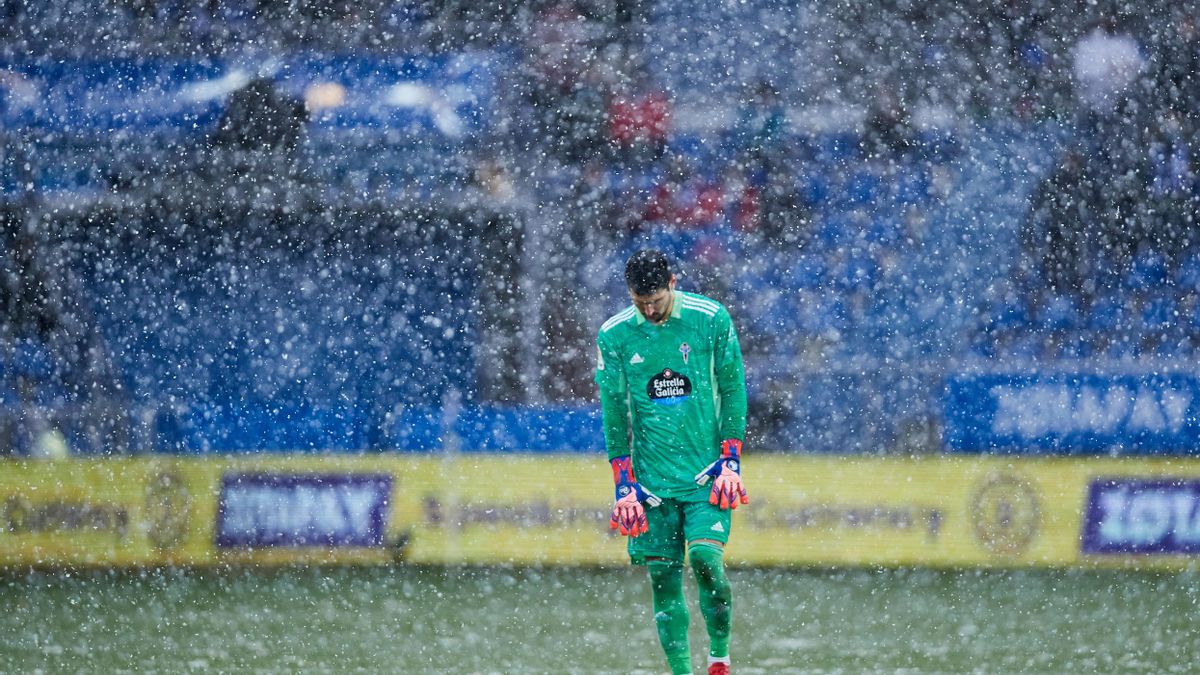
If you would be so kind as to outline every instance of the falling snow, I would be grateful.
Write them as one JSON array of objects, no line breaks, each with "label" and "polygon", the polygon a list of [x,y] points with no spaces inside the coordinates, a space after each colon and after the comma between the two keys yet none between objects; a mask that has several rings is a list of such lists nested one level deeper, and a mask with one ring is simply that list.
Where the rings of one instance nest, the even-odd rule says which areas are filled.
[{"label": "falling snow", "polygon": [[[647,609],[642,586],[606,557],[578,575],[553,567],[556,551],[479,569],[475,539],[451,534],[437,566],[257,571],[259,548],[320,549],[336,564],[339,545],[369,549],[370,563],[426,562],[421,536],[389,523],[392,496],[433,484],[451,486],[397,507],[437,528],[514,528],[589,531],[607,507],[539,485],[531,502],[512,502],[511,477],[481,470],[497,457],[589,455],[602,478],[604,443],[594,381],[597,327],[630,303],[622,269],[634,250],[657,247],[675,262],[681,288],[721,301],[733,316],[746,364],[748,483],[757,453],[787,462],[822,461],[854,497],[832,504],[822,485],[778,486],[746,516],[747,529],[833,532],[843,540],[781,560],[823,569],[767,572],[768,555],[734,576],[746,599],[745,672],[1184,672],[1199,655],[1184,620],[1196,607],[1191,575],[1006,569],[1060,565],[1037,539],[1067,532],[1075,559],[1134,552],[1112,564],[1194,570],[1200,470],[1188,463],[1200,447],[1200,229],[1200,8],[1190,0],[788,2],[783,0],[541,0],[525,3],[410,0],[2,0],[0,8],[0,460],[15,466],[0,491],[0,606],[0,672],[101,670],[188,671],[654,672],[656,651],[637,659],[609,640],[613,607]],[[850,469],[873,461],[924,486],[904,462],[941,461],[979,484],[931,487],[929,497],[974,499],[966,524],[939,502],[890,503]],[[931,547],[959,535],[991,554],[977,571],[953,550],[856,558],[837,547],[880,532],[913,532]],[[411,458],[414,466],[472,466],[489,485],[473,502],[453,477],[415,478],[395,468]],[[1028,455],[1076,459],[1072,496],[1021,461]],[[195,542],[239,550],[194,561],[173,552]],[[628,638],[655,648],[652,622],[622,624]],[[126,494],[108,484],[132,467],[148,467]],[[301,477],[276,475],[276,460],[304,466]],[[1165,463],[1087,465],[1152,455]],[[913,559],[941,570],[909,571]]]}]

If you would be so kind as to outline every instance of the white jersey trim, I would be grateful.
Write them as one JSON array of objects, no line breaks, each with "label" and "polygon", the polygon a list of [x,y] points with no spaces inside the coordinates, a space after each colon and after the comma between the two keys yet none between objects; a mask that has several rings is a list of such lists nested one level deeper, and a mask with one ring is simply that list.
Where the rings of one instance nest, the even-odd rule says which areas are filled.
[{"label": "white jersey trim", "polygon": [[719,304],[716,302],[700,296],[694,295],[683,295],[684,299],[699,304],[706,305],[715,311],[715,310],[719,309]]},{"label": "white jersey trim", "polygon": [[635,308],[631,306],[620,312],[609,319],[601,326],[601,332],[606,332],[616,326],[629,320],[634,317]]},{"label": "white jersey trim", "polygon": [[685,296],[681,305],[685,308],[701,312],[711,317],[715,316],[717,312],[717,308],[691,299]]}]

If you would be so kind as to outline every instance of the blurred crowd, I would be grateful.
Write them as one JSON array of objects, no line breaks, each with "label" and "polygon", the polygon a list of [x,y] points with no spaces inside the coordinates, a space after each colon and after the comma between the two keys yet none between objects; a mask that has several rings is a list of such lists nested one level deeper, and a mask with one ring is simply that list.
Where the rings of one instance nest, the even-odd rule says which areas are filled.
[{"label": "blurred crowd", "polygon": [[[0,50],[6,58],[186,57],[297,52],[424,55],[486,49],[506,57],[495,129],[434,158],[442,167],[431,182],[455,186],[448,199],[424,189],[408,193],[442,206],[483,205],[487,223],[524,220],[507,272],[509,309],[536,297],[534,327],[505,324],[511,334],[540,335],[546,346],[533,381],[516,371],[521,339],[496,348],[510,374],[483,395],[504,402],[584,400],[592,395],[589,358],[594,327],[623,300],[618,264],[635,246],[654,245],[682,261],[684,286],[729,304],[743,332],[759,434],[779,448],[799,423],[793,402],[847,396],[846,378],[886,363],[916,366],[967,352],[989,358],[1172,356],[1200,346],[1200,247],[1195,237],[1200,41],[1195,10],[1165,1],[1138,8],[1084,2],[848,3],[814,14],[764,0],[747,3],[755,26],[785,18],[778,31],[761,30],[777,46],[817,30],[828,39],[805,47],[830,67],[802,74],[758,55],[697,77],[684,66],[699,56],[664,54],[683,37],[664,34],[668,26],[702,27],[679,6],[638,0],[547,0],[516,4],[414,0],[109,0],[98,13],[93,2],[0,2]],[[215,128],[170,151],[188,161],[131,151],[102,171],[105,193],[159,204],[169,223],[171,207],[200,212],[200,203],[267,206],[287,215],[326,212],[371,188],[384,168],[376,138],[338,139],[334,152],[368,158],[369,170],[333,175],[311,160],[314,143],[306,137],[312,106],[261,76],[231,95]],[[121,375],[70,280],[38,247],[45,235],[29,224],[42,196],[19,190],[4,242],[8,318],[3,328],[6,421],[37,413],[36,421],[6,424],[20,453],[60,454],[53,416],[101,401],[106,408],[85,426],[100,445],[121,449],[110,409],[124,405]],[[1015,122],[1060,128],[1066,147],[1051,171],[1030,199],[1012,291],[984,310],[983,326],[947,349],[934,341],[917,270],[939,263],[930,235],[944,201],[956,187],[962,128]],[[923,429],[930,411],[902,408],[929,393],[876,373],[873,391],[840,406]],[[5,162],[23,164],[40,142],[6,132]],[[760,35],[727,35],[706,25],[699,31],[742,46]],[[717,17],[735,10],[716,1],[703,7]],[[428,165],[406,156],[413,173]]]},{"label": "blurred crowd", "polygon": [[1200,97],[1200,41],[1196,12],[1177,7],[1163,30],[1143,35],[1117,15],[1094,20],[1070,50],[1077,103],[1069,128],[1071,135],[1056,165],[1034,193],[1022,232],[1023,252],[1014,296],[1002,301],[979,343],[984,353],[1038,358],[1089,358],[1172,357],[1192,354],[1200,344],[1200,242],[1195,221],[1200,195],[1196,161],[1200,142],[1197,108]]},{"label": "blurred crowd", "polygon": [[5,207],[0,215],[0,366],[0,453],[50,458],[63,457],[70,451],[66,429],[72,430],[74,441],[121,452],[128,450],[127,397],[122,390],[121,375],[95,325],[95,317],[70,268],[55,260],[21,210]]},{"label": "blurred crowd", "polygon": [[548,340],[547,395],[555,399],[587,399],[592,393],[589,352],[595,326],[619,307],[626,292],[615,272],[634,247],[653,245],[682,262],[684,287],[727,303],[738,320],[750,375],[755,428],[765,443],[786,448],[786,437],[799,420],[790,401],[814,397],[815,373],[838,361],[879,354],[912,359],[917,349],[913,342],[891,339],[904,319],[902,276],[922,250],[930,212],[953,178],[954,139],[949,131],[918,128],[899,84],[882,73],[872,88],[860,128],[811,129],[794,123],[797,98],[787,77],[766,70],[738,87],[727,120],[705,128],[702,120],[720,115],[718,110],[700,111],[702,125],[683,119],[682,92],[654,64],[654,44],[613,36],[573,3],[556,3],[542,12],[538,30],[528,35],[512,105],[512,132],[499,155],[514,175],[522,158],[533,156],[552,180],[537,183],[537,203],[557,205],[564,218],[553,223],[555,244],[539,262],[551,269],[550,278],[570,281],[558,293],[553,323],[541,327]]}]

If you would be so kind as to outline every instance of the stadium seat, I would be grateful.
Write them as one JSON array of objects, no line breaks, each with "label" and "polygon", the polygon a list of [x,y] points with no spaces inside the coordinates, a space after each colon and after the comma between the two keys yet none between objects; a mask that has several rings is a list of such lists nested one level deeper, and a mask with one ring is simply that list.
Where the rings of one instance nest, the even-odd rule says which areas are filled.
[{"label": "stadium seat", "polygon": [[341,405],[316,405],[302,402],[284,403],[262,400],[205,402],[188,405],[172,420],[164,419],[162,429],[166,435],[177,436],[182,450],[190,453],[280,451],[356,451],[368,448],[371,420],[355,406]]},{"label": "stadium seat", "polygon": [[794,259],[786,268],[786,287],[793,290],[806,289],[816,289],[824,287],[828,282],[826,261],[821,256],[810,254],[803,254]]},{"label": "stadium seat", "polygon": [[1185,256],[1179,265],[1175,273],[1174,279],[1177,286],[1181,291],[1200,292],[1200,252],[1195,252]]},{"label": "stadium seat", "polygon": [[1093,336],[1085,331],[1075,331],[1062,334],[1056,342],[1056,359],[1072,359],[1079,360],[1088,359],[1094,356],[1096,352]]},{"label": "stadium seat", "polygon": [[797,180],[800,187],[800,192],[804,204],[811,209],[819,209],[824,207],[829,199],[830,185],[828,179],[824,175],[810,174]]},{"label": "stadium seat", "polygon": [[38,339],[29,337],[16,340],[13,344],[11,366],[13,373],[18,376],[43,380],[49,379],[54,372],[54,360],[47,346]]},{"label": "stadium seat", "polygon": [[835,251],[847,245],[855,239],[857,233],[851,215],[845,212],[828,214],[817,222],[817,242],[821,249],[827,251]]},{"label": "stadium seat", "polygon": [[1165,292],[1159,292],[1152,295],[1145,300],[1142,305],[1140,318],[1144,329],[1151,332],[1155,332],[1167,330],[1179,324],[1179,315],[1177,302],[1174,296]]},{"label": "stadium seat", "polygon": [[879,178],[872,171],[865,169],[860,169],[851,174],[845,186],[845,201],[852,206],[862,206],[874,204],[879,198],[881,194]]},{"label": "stadium seat", "polygon": [[532,451],[599,451],[603,442],[598,409],[591,406],[552,407],[471,406],[461,411],[453,427],[460,440],[462,451],[505,451],[509,452]]},{"label": "stadium seat", "polygon": [[959,149],[959,142],[952,132],[940,130],[922,131],[919,135],[918,142],[926,157],[935,163],[945,163],[957,156]]},{"label": "stadium seat", "polygon": [[813,295],[810,301],[800,304],[800,324],[807,333],[816,336],[837,336],[838,341],[847,328],[847,315],[845,305],[841,293],[831,290],[827,290]]},{"label": "stadium seat", "polygon": [[0,382],[0,408],[9,409],[14,409],[20,405],[21,401],[17,390],[15,381],[10,381],[7,378]]},{"label": "stadium seat", "polygon": [[1005,358],[1013,359],[1019,362],[1030,363],[1036,363],[1042,360],[1046,350],[1046,338],[1040,334],[1032,332],[1023,332],[1018,334],[1009,342],[1005,345],[1001,352]]},{"label": "stadium seat", "polygon": [[1128,331],[1111,335],[1101,354],[1105,358],[1116,360],[1127,360],[1135,358],[1141,355],[1140,336]]},{"label": "stadium seat", "polygon": [[841,165],[845,165],[851,160],[858,157],[860,146],[860,137],[854,132],[829,132],[817,136],[818,159],[824,162]]},{"label": "stadium seat", "polygon": [[1037,314],[1037,327],[1044,330],[1053,331],[1070,331],[1079,327],[1082,322],[1082,318],[1075,298],[1069,294],[1051,293],[1045,297]]},{"label": "stadium seat", "polygon": [[672,135],[668,142],[668,149],[672,152],[690,159],[699,167],[711,164],[713,154],[708,144],[700,134],[692,133],[678,133]]},{"label": "stadium seat", "polygon": [[1181,303],[1180,308],[1180,325],[1191,333],[1200,335],[1200,298],[1192,298],[1189,302]]},{"label": "stadium seat", "polygon": [[896,179],[897,183],[895,197],[898,203],[906,205],[919,205],[928,203],[930,183],[928,175],[921,167],[905,165],[900,171]]},{"label": "stadium seat", "polygon": [[1124,281],[1125,287],[1142,291],[1160,287],[1168,279],[1168,270],[1165,258],[1160,254],[1154,251],[1146,251],[1134,257],[1126,274]]},{"label": "stadium seat", "polygon": [[1090,308],[1087,312],[1084,326],[1090,330],[1103,333],[1120,331],[1128,324],[1128,314],[1124,298],[1116,295],[1103,295],[1093,301]]},{"label": "stadium seat", "polygon": [[1001,351],[999,348],[997,335],[986,330],[982,330],[971,336],[968,346],[968,355],[985,361],[999,358]]},{"label": "stadium seat", "polygon": [[881,213],[877,210],[872,218],[869,226],[865,234],[865,240],[869,243],[878,244],[884,246],[892,246],[901,239],[902,229],[897,216]]},{"label": "stadium seat", "polygon": [[864,291],[869,292],[873,289],[879,278],[879,266],[876,260],[868,254],[862,253],[856,253],[847,257],[841,264],[838,282],[841,289],[849,293]]},{"label": "stadium seat", "polygon": [[995,306],[988,318],[988,323],[991,328],[997,330],[1006,330],[1023,329],[1030,325],[1029,315],[1023,302],[1015,297],[1006,297]]},{"label": "stadium seat", "polygon": [[442,449],[444,444],[442,411],[438,408],[405,406],[393,418],[385,447],[408,452],[429,452]]}]

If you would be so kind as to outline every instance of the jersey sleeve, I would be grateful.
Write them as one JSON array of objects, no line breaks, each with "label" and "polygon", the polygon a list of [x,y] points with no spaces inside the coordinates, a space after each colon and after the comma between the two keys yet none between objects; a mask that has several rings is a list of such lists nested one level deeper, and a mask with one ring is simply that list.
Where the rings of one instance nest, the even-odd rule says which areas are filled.
[{"label": "jersey sleeve", "polygon": [[628,405],[628,387],[621,359],[618,352],[604,333],[600,333],[597,340],[598,347],[595,380],[598,385],[602,416],[603,431],[609,460],[630,454],[630,425]]},{"label": "jersey sleeve", "polygon": [[722,439],[733,439],[744,440],[746,423],[747,402],[742,355],[735,328],[728,311],[723,308],[716,315],[714,323],[714,352],[717,392],[721,403],[719,424]]}]

